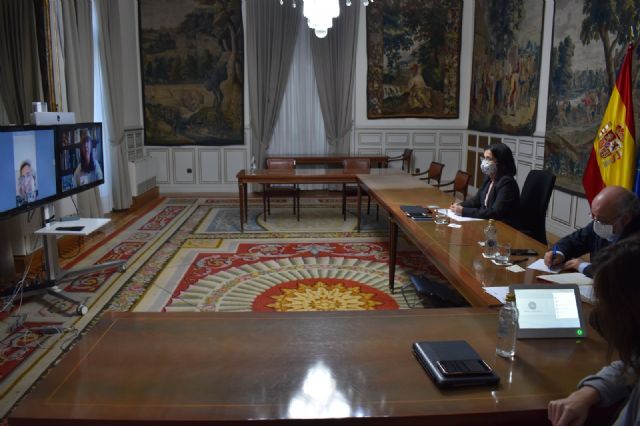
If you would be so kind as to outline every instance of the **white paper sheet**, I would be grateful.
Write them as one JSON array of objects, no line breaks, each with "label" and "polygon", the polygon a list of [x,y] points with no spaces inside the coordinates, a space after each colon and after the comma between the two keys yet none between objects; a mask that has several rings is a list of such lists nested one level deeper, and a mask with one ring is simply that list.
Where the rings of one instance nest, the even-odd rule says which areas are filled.
[{"label": "white paper sheet", "polygon": [[498,300],[503,304],[506,303],[506,296],[509,291],[509,287],[507,286],[504,286],[500,287],[484,287],[484,291]]},{"label": "white paper sheet", "polygon": [[460,222],[471,221],[475,221],[484,220],[482,219],[467,217],[460,216],[456,214],[451,210],[450,209],[446,211],[450,219]]},{"label": "white paper sheet", "polygon": [[544,258],[543,260],[542,258],[537,260],[531,264],[527,266],[527,269],[532,269],[541,271],[553,274],[557,274],[560,270],[561,269],[556,269],[554,270],[547,267],[544,262]]},{"label": "white paper sheet", "polygon": [[545,281],[561,284],[568,284],[589,285],[593,285],[593,280],[582,273],[577,272],[575,273],[566,273],[550,275],[541,275],[536,277]]}]

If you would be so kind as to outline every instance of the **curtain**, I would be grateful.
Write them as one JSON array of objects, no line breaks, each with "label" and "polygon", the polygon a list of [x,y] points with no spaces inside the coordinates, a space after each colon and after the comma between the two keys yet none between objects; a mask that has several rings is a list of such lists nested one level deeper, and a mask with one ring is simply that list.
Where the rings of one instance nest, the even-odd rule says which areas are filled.
[{"label": "curtain", "polygon": [[35,16],[35,12],[32,1],[18,0],[0,0],[0,101],[4,102],[4,107],[10,122],[14,124],[23,124],[29,122],[32,109],[31,102],[44,100],[38,54]]},{"label": "curtain", "polygon": [[257,164],[262,165],[264,161],[264,153],[268,147],[279,112],[282,99],[286,86],[300,19],[300,7],[294,8],[287,4],[281,6],[278,1],[262,0],[248,0],[246,4],[246,26],[247,34],[246,38],[248,77],[249,99],[251,118],[252,140],[252,153],[256,158]]},{"label": "curtain", "polygon": [[100,29],[99,34],[99,50],[103,87],[105,91],[104,106],[105,124],[108,129],[106,134],[108,135],[109,145],[112,149],[111,158],[113,201],[113,206],[115,210],[127,209],[132,205],[132,199],[127,160],[126,144],[124,142],[124,118],[121,113],[124,109],[124,100],[122,82],[124,78],[122,69],[121,35],[119,21],[119,2],[112,0],[95,0]]},{"label": "curtain", "polygon": [[[75,112],[76,122],[92,122],[94,118],[94,76],[93,67],[94,63],[93,48],[93,28],[91,0],[65,0],[62,4],[64,38],[63,43],[68,110]],[[100,217],[104,216],[99,190],[97,187],[77,194],[79,213],[81,217]]]},{"label": "curtain", "polygon": [[311,55],[310,44],[310,37],[316,37],[308,27],[305,19],[300,19],[298,34],[287,84],[278,118],[274,128],[268,151],[269,155],[286,154],[312,154],[323,155],[328,152],[326,141],[325,131]]},{"label": "curtain", "polygon": [[341,6],[341,14],[334,22],[326,37],[322,39],[311,37],[311,49],[326,133],[331,153],[348,153],[350,145],[350,135],[353,124],[353,96],[355,80],[355,70],[360,2],[354,0],[351,6]]}]

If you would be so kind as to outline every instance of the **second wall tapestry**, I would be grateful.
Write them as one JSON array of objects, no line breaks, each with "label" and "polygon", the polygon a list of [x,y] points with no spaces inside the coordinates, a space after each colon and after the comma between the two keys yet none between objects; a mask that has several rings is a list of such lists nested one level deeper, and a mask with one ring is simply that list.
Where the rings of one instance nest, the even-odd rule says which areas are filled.
[{"label": "second wall tapestry", "polygon": [[139,17],[141,61],[144,103],[145,145],[232,145],[243,144],[243,88],[244,50],[241,0],[139,0]]},{"label": "second wall tapestry", "polygon": [[538,96],[544,2],[537,0],[491,0],[476,3],[469,128],[476,130],[497,133],[519,135],[531,135],[535,131]]},{"label": "second wall tapestry", "polygon": [[367,88],[367,114],[369,119],[407,117],[430,118],[457,118],[459,114],[459,82],[462,5],[462,0],[396,0],[375,2],[367,6],[367,43],[368,65]]}]

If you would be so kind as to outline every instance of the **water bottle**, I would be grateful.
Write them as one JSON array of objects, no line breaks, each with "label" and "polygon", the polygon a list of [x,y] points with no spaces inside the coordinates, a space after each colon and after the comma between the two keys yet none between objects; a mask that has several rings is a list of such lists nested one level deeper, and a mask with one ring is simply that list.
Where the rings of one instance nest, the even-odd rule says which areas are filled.
[{"label": "water bottle", "polygon": [[250,170],[250,174],[254,175],[257,169],[257,168],[254,155],[253,157],[252,155],[251,159]]},{"label": "water bottle", "polygon": [[498,317],[498,324],[497,339],[496,354],[502,357],[511,358],[515,355],[515,351],[517,332],[518,317],[519,315],[515,302],[515,297],[513,293],[508,293],[506,297],[506,302],[500,310]]},{"label": "water bottle", "polygon": [[484,230],[485,239],[484,244],[484,251],[483,255],[487,258],[494,258],[496,254],[497,242],[497,231],[494,220],[490,219],[488,224]]}]

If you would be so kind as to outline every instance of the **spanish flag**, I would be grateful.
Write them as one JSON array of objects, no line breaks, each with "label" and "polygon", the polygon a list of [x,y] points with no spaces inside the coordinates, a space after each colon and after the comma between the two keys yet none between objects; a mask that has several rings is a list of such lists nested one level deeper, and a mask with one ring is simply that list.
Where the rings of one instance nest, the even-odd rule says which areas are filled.
[{"label": "spanish flag", "polygon": [[583,179],[583,184],[587,198],[590,204],[595,196],[606,186],[616,185],[621,186],[633,191],[636,168],[635,130],[632,97],[632,67],[633,45],[629,44],[625,57],[603,118],[593,144]]}]

